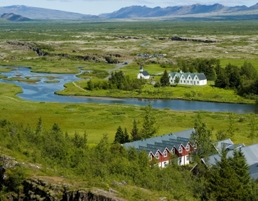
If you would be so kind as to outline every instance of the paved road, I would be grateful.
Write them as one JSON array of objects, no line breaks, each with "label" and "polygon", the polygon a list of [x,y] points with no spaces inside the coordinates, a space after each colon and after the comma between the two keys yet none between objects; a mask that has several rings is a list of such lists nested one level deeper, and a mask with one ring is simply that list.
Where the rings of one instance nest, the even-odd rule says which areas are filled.
[{"label": "paved road", "polygon": [[109,75],[104,79],[107,80],[111,77],[111,74],[112,72],[117,70],[127,65],[132,62],[132,60],[128,60],[123,63],[119,63],[115,65],[117,66],[115,68],[108,71]]}]

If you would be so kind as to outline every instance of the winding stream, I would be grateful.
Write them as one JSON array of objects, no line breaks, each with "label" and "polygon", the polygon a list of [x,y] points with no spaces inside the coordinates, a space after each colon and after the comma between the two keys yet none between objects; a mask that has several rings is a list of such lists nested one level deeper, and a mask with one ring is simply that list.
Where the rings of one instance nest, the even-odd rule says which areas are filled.
[{"label": "winding stream", "polygon": [[196,111],[200,110],[216,112],[223,112],[246,113],[258,113],[258,106],[250,104],[234,104],[226,103],[204,102],[195,101],[175,100],[155,100],[132,98],[112,98],[104,97],[106,98],[75,96],[63,96],[57,95],[53,92],[65,89],[64,88],[64,84],[66,83],[75,81],[80,79],[73,74],[58,74],[36,73],[31,72],[29,68],[24,67],[14,68],[13,67],[13,71],[3,73],[1,74],[10,78],[16,78],[32,80],[36,80],[35,83],[20,82],[16,81],[6,80],[0,79],[0,82],[13,83],[19,86],[23,89],[23,92],[17,95],[19,97],[25,100],[33,101],[46,102],[73,103],[94,103],[117,104],[127,104],[138,105],[143,106],[151,102],[154,108],[168,108],[174,110],[189,110]]}]

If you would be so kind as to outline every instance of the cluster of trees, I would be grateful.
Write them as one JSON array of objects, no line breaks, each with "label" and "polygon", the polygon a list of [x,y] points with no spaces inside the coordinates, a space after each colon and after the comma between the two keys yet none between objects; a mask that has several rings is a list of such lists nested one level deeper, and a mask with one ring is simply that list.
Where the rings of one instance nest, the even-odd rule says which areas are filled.
[{"label": "cluster of trees", "polygon": [[[177,61],[178,65],[177,66],[177,70],[172,64],[172,69],[177,72],[178,68],[184,72],[192,72],[190,73],[197,72],[201,72],[205,74],[207,79],[210,80],[215,80],[217,77],[217,70],[220,66],[220,60],[216,59],[203,59],[197,58],[199,59],[190,59],[186,60],[178,59]],[[156,83],[155,87],[164,86],[168,86],[170,85],[168,72],[165,70],[161,78],[160,77],[160,82],[158,82]],[[175,81],[176,85],[178,84],[179,80],[179,78],[178,77]],[[161,65],[161,67],[166,67],[166,65]]]},{"label": "cluster of trees", "polygon": [[258,181],[254,180],[250,178],[249,168],[246,162],[244,155],[240,149],[235,149],[232,157],[227,156],[228,150],[223,149],[220,154],[220,160],[218,160],[216,164],[210,165],[208,159],[209,155],[214,154],[214,149],[213,145],[215,144],[212,140],[212,131],[208,128],[206,124],[202,122],[199,113],[195,122],[195,129],[196,133],[191,136],[192,143],[197,142],[197,151],[194,152],[192,156],[193,159],[197,165],[195,171],[196,175],[196,184],[195,189],[197,193],[199,199],[203,200],[220,201],[226,201],[230,200],[241,201],[249,201],[258,199],[257,194]]},{"label": "cluster of trees", "polygon": [[[169,200],[176,199],[182,197],[193,197],[191,189],[193,179],[193,175],[186,169],[175,166],[171,166],[165,169],[161,169],[155,166],[151,167],[149,159],[145,152],[138,152],[134,149],[126,149],[118,143],[109,143],[107,135],[104,135],[96,146],[89,146],[87,142],[87,135],[80,135],[76,133],[73,135],[69,135],[61,130],[61,128],[55,123],[49,131],[43,128],[44,121],[39,118],[38,127],[34,128],[17,124],[4,120],[0,120],[0,146],[9,150],[31,163],[42,164],[43,167],[54,169],[56,173],[64,176],[83,179],[87,181],[88,185],[93,186],[103,186],[103,184],[110,185],[115,181],[125,181],[127,184],[165,193]],[[23,174],[18,173],[12,176],[13,172],[9,172],[10,176],[15,179],[15,184],[20,188],[15,188],[7,183],[0,183],[0,197],[9,191],[17,191],[22,190],[21,183],[22,185]]]},{"label": "cluster of trees", "polygon": [[110,77],[108,81],[93,81],[91,80],[87,82],[87,86],[86,89],[88,90],[105,89],[103,90],[111,89],[115,89],[131,91],[132,90],[142,89],[142,88],[145,83],[145,81],[141,79],[132,79],[128,76],[125,76],[122,71],[119,71],[114,73],[112,72]]},{"label": "cluster of trees", "polygon": [[240,68],[237,66],[230,64],[227,65],[224,69],[220,67],[217,67],[216,71],[217,73],[217,77],[215,81],[215,86],[221,88],[228,88],[235,89],[239,95],[240,95],[251,98],[256,97],[257,99],[258,91],[258,75],[257,71],[253,66],[251,63],[245,62],[244,63]]},{"label": "cluster of trees", "polygon": [[[208,163],[205,165],[201,163],[201,159],[206,159],[213,150],[212,132],[202,120],[199,113],[194,124],[196,132],[192,137],[192,141],[197,143],[198,151],[192,155],[195,164],[198,164],[197,175],[190,172],[191,167],[180,167],[171,163],[167,168],[161,169],[155,165],[151,166],[146,152],[139,152],[132,148],[126,149],[117,142],[109,143],[107,135],[104,135],[96,146],[88,146],[86,133],[80,135],[76,133],[69,135],[61,130],[58,124],[53,124],[52,128],[48,130],[44,129],[42,118],[39,118],[37,126],[33,129],[29,125],[25,126],[13,123],[6,120],[0,120],[0,146],[10,150],[26,158],[28,162],[40,164],[54,169],[64,176],[72,176],[87,180],[88,183],[94,185],[106,183],[110,184],[115,181],[124,181],[129,184],[155,191],[160,191],[170,200],[212,200],[217,201],[230,200],[234,201],[251,200],[258,200],[258,195],[256,191],[258,188],[258,183],[250,178],[247,165],[242,152],[237,150],[231,158],[226,157],[226,151],[222,152],[221,159],[218,163],[210,167]],[[8,172],[10,179],[5,183],[0,183],[0,196],[9,191],[21,191],[22,179],[24,179],[24,174],[21,168],[18,168],[16,172]],[[140,132],[140,137],[151,137],[153,134],[152,126],[144,126],[151,118],[146,118],[141,130],[137,128],[137,122],[135,119],[131,135],[137,137]],[[150,117],[148,111],[152,111],[151,105],[145,106],[146,116]],[[124,131],[120,126],[119,130],[124,133],[128,133],[126,129]]]},{"label": "cluster of trees", "polygon": [[[220,64],[220,60],[216,59],[203,59],[197,58],[199,59],[194,59],[184,60],[180,59],[176,62],[178,62],[178,67],[184,72],[200,72],[204,73],[207,79],[215,81],[215,86],[220,88],[233,89],[240,95],[249,98],[257,99],[258,91],[258,73],[251,63],[245,62],[240,68],[237,66],[229,63],[225,68],[222,68]],[[164,73],[160,82],[161,86],[167,86],[167,77]]]},{"label": "cluster of trees", "polygon": [[215,80],[216,78],[216,69],[219,65],[220,67],[220,61],[221,60],[212,58],[213,59],[206,59],[196,58],[198,59],[179,60],[177,61],[178,65],[183,72],[192,72],[190,73],[196,72],[200,72],[204,73],[208,81],[209,80]]},{"label": "cluster of trees", "polygon": [[120,125],[119,127],[118,127],[116,132],[114,142],[121,143],[121,144],[132,141],[135,141],[152,137],[157,132],[158,128],[156,118],[151,104],[150,103],[144,107],[144,118],[142,126],[141,130],[140,128],[139,130],[138,125],[139,123],[135,118],[133,122],[133,127],[130,133],[131,135],[130,137],[129,135],[126,128],[123,130]]}]

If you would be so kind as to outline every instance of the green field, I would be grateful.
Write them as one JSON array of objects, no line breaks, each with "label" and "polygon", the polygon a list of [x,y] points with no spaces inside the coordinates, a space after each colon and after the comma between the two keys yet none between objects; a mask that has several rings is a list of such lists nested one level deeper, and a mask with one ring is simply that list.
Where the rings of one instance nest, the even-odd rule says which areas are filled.
[{"label": "green field", "polygon": [[[8,66],[23,66],[30,67],[33,72],[60,73],[67,73],[78,74],[82,71],[81,80],[71,83],[67,83],[64,90],[55,93],[63,95],[110,97],[132,97],[156,99],[179,99],[205,101],[239,103],[249,103],[254,104],[256,100],[244,98],[236,94],[234,89],[222,89],[214,87],[214,81],[209,81],[207,86],[179,86],[154,87],[150,82],[146,82],[141,90],[125,91],[114,89],[97,89],[92,91],[86,90],[88,79],[102,83],[110,72],[120,70],[131,79],[135,79],[142,65],[153,77],[153,81],[159,81],[164,70],[171,71],[181,70],[178,62],[193,59],[219,59],[222,69],[230,63],[240,68],[245,61],[249,62],[258,70],[258,49],[257,40],[258,20],[232,21],[138,21],[123,22],[119,21],[48,21],[12,22],[0,20],[0,67],[0,72],[6,72],[10,70]],[[163,169],[150,165],[147,156],[139,154],[130,153],[113,143],[116,131],[119,125],[130,133],[133,127],[133,121],[137,120],[139,129],[142,129],[145,111],[143,106],[116,104],[78,103],[64,103],[36,102],[23,100],[15,96],[23,90],[15,85],[0,82],[0,118],[2,139],[0,149],[0,154],[9,155],[22,163],[31,176],[53,183],[70,183],[74,188],[97,187],[107,190],[117,191],[119,196],[135,201],[142,200],[154,201],[159,200],[187,200],[192,201],[199,200],[207,181],[193,177],[189,170],[194,164],[183,168],[171,166]],[[166,107],[165,109],[152,109],[158,129],[155,135],[161,135],[193,128],[195,120],[200,116],[202,120],[212,132],[212,140],[216,141],[216,133],[221,132],[235,134],[229,136],[235,144],[242,144],[249,145],[258,142],[257,124],[258,120],[257,114],[234,114],[223,112],[189,111],[174,111]],[[215,43],[176,41],[170,39],[174,36],[195,39],[215,40]],[[41,118],[43,129],[40,134],[36,132]],[[117,63],[123,63],[128,60],[130,62],[116,70]],[[141,57],[137,54],[161,55],[165,56]],[[47,75],[47,82],[56,82],[55,78]],[[127,185],[118,186],[113,183],[126,181]],[[24,79],[14,78],[19,81],[28,82],[29,78]],[[255,137],[251,140],[250,135],[254,128]],[[5,192],[1,188],[0,193],[0,201]],[[87,144],[82,139],[85,133],[87,137]],[[42,54],[37,53],[34,48],[39,48]],[[38,164],[41,168],[35,169],[33,164]],[[61,132],[53,129],[61,127]],[[107,144],[104,140],[103,136],[107,136]],[[81,142],[85,143],[82,147],[78,146]],[[0,79],[7,79],[0,74]],[[8,172],[11,177],[13,172]],[[31,84],[36,81],[32,79]],[[5,125],[7,121],[11,123]]]},{"label": "green field", "polygon": [[[55,122],[60,126],[63,132],[68,132],[71,136],[76,132],[82,135],[85,131],[87,133],[89,142],[91,144],[96,144],[103,135],[103,134],[107,134],[110,142],[114,140],[116,130],[119,126],[127,128],[129,132],[132,128],[134,119],[140,122],[139,126],[141,126],[144,114],[143,107],[138,106],[114,104],[113,105],[88,103],[83,104],[71,103],[59,103],[31,102],[22,100],[16,97],[14,94],[20,92],[20,88],[13,85],[0,83],[1,88],[0,101],[0,113],[1,119],[6,119],[12,122],[20,123],[24,125],[29,125],[35,129],[39,118],[41,118],[45,129],[50,129]],[[169,109],[155,109],[155,115],[157,119],[158,131],[156,135],[160,135],[192,128],[198,112],[186,111],[173,111]],[[247,144],[251,144],[251,140],[248,137],[250,130],[249,126],[250,122],[250,114],[234,114],[234,119],[235,135],[233,140],[237,143],[243,142]],[[229,113],[201,112],[203,120],[207,124],[209,128],[214,130],[214,140],[216,139],[215,135],[218,130],[227,131],[229,126],[229,120],[228,122]],[[254,139],[258,140],[258,136]],[[256,122],[258,119],[256,116]]]},{"label": "green field", "polygon": [[[172,63],[173,68],[166,68],[167,71],[179,69],[176,63],[177,59],[206,58],[219,58],[222,68],[231,63],[240,67],[247,60],[258,70],[257,55],[258,46],[254,42],[258,39],[256,34],[258,30],[258,21],[245,21],[245,23],[233,21],[195,22],[172,21],[144,22],[108,22],[44,21],[40,22],[14,23],[5,22],[0,25],[0,66],[29,66],[34,72],[68,73],[80,73],[79,66],[82,70],[99,71],[99,73],[85,73],[81,76],[82,80],[66,84],[65,90],[56,93],[66,95],[106,96],[119,97],[162,98],[241,103],[252,103],[256,101],[243,98],[235,94],[234,90],[216,89],[211,81],[207,86],[185,86],[181,85],[161,88],[155,88],[147,82],[141,91],[98,90],[90,91],[84,90],[89,79],[102,81],[101,72],[111,72],[117,65],[105,63],[105,58],[117,59],[120,63],[128,60],[132,61],[120,69],[131,78],[136,78],[140,65],[152,75],[155,81],[160,80],[160,74],[166,69],[161,67],[163,63]],[[92,104],[82,104],[32,103],[18,99],[14,94],[20,92],[19,88],[12,85],[1,84],[1,117],[14,121],[35,126],[40,116],[48,129],[56,122],[61,126],[63,130],[72,133],[76,131],[80,133],[87,132],[92,143],[96,143],[102,134],[107,133],[111,142],[117,127],[121,125],[130,131],[134,117],[142,121],[142,107],[118,105]],[[159,129],[159,135],[192,127],[196,113],[165,110],[157,110]],[[236,141],[248,143],[248,114],[242,115],[236,114],[235,119],[239,132],[236,136]],[[226,129],[228,123],[223,121],[225,114],[203,112],[208,125],[216,131],[219,124],[221,129]],[[218,42],[209,44],[195,42],[173,41],[169,38],[173,36],[214,40]],[[40,56],[27,47],[17,45],[17,41],[38,47],[50,53],[50,56]],[[166,54],[166,57],[141,58],[136,55],[144,53],[151,54]],[[76,56],[87,56],[91,58],[87,61]],[[243,115],[245,120],[238,125],[238,119]],[[4,72],[9,69],[1,68]],[[218,120],[213,116],[219,116]]]}]

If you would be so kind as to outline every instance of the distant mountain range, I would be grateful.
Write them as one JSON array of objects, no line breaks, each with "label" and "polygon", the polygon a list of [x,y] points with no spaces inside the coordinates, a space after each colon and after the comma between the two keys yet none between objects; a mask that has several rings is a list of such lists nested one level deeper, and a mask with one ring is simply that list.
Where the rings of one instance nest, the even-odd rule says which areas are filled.
[{"label": "distant mountain range", "polygon": [[10,13],[22,16],[22,17],[36,20],[39,19],[56,19],[79,20],[84,20],[91,19],[89,20],[98,19],[121,19],[144,18],[162,18],[196,16],[203,16],[207,17],[212,16],[232,16],[249,15],[253,15],[258,16],[258,3],[250,7],[244,6],[238,6],[228,7],[221,4],[206,5],[196,4],[191,5],[187,6],[174,6],[162,8],[160,7],[151,8],[144,6],[135,6],[125,7],[120,9],[115,12],[97,15],[88,15],[77,13],[62,11],[58,10],[48,9],[34,7],[22,6],[24,5],[14,6],[0,7],[0,15],[6,13],[10,14]]},{"label": "distant mountain range", "polygon": [[98,16],[86,15],[78,13],[69,12],[57,10],[34,7],[30,7],[21,5],[16,5],[12,6],[0,7],[0,15],[4,14],[5,13],[12,13],[23,16],[24,17],[36,20],[39,19],[63,19],[72,20],[85,19],[98,18]]},{"label": "distant mountain range", "polygon": [[30,21],[31,19],[24,17],[23,16],[11,13],[6,13],[2,14],[0,18],[1,18],[11,21]]}]

